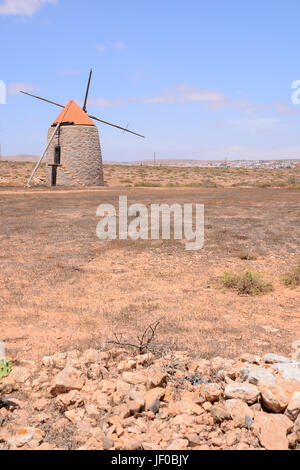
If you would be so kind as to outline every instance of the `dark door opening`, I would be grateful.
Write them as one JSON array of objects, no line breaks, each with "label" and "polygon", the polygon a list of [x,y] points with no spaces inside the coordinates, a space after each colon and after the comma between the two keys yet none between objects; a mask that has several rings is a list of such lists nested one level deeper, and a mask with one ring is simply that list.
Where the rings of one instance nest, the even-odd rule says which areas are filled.
[{"label": "dark door opening", "polygon": [[57,166],[53,165],[52,168],[51,182],[51,186],[56,186],[57,180]]}]

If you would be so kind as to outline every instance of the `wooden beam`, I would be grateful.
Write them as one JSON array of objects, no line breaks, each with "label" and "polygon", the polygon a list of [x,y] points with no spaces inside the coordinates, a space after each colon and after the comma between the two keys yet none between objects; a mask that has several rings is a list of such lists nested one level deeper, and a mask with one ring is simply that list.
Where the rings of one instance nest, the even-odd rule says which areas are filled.
[{"label": "wooden beam", "polygon": [[51,144],[61,125],[61,123],[58,123],[54,130],[53,134],[50,139],[43,153],[42,154],[40,159],[36,165],[26,185],[28,188],[36,172],[40,166]]}]

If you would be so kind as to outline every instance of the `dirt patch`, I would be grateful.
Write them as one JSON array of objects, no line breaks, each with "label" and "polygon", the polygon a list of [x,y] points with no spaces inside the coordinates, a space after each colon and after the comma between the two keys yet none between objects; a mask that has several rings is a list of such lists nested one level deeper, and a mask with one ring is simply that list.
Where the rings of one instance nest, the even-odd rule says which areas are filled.
[{"label": "dirt patch", "polygon": [[[137,188],[131,189],[74,190],[1,190],[0,195],[0,284],[2,339],[6,342],[9,357],[30,359],[61,351],[101,346],[117,331],[132,336],[146,324],[164,315],[165,320],[160,332],[160,342],[171,348],[188,350],[198,357],[210,358],[215,356],[236,357],[244,350],[259,354],[271,350],[286,353],[289,345],[295,337],[299,337],[300,290],[285,288],[282,275],[290,271],[300,257],[299,242],[299,191],[279,189],[228,189]],[[97,224],[96,209],[100,203],[112,203],[117,206],[119,194],[128,196],[129,203],[201,203],[205,204],[206,221],[204,250],[197,252],[186,251],[184,243],[171,241],[126,241],[100,242],[95,233]],[[242,296],[223,288],[221,280],[225,271],[237,272],[245,268],[263,273],[266,279],[272,283],[274,291],[259,297]],[[241,251],[250,255],[241,257]]]}]

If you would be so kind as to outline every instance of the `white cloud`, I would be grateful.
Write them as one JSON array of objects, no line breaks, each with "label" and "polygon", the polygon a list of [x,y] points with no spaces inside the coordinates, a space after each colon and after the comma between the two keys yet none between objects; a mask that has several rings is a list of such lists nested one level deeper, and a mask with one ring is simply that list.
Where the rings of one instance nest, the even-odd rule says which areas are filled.
[{"label": "white cloud", "polygon": [[229,121],[229,124],[241,131],[248,131],[252,132],[267,131],[273,130],[275,125],[281,121],[275,117],[258,117],[256,118],[234,119]]},{"label": "white cloud", "polygon": [[112,47],[116,49],[123,49],[125,48],[125,44],[124,43],[120,41],[116,41],[116,42],[112,44]]},{"label": "white cloud", "polygon": [[31,16],[47,3],[51,3],[52,4],[57,3],[57,0],[4,0],[4,2],[0,4],[0,15],[14,15]]},{"label": "white cloud", "polygon": [[104,98],[92,98],[88,100],[88,104],[91,105],[102,107],[111,107],[114,105],[112,101],[108,99]]},{"label": "white cloud", "polygon": [[97,45],[95,46],[97,50],[98,49],[100,52],[104,52],[107,48],[107,46],[102,44]]},{"label": "white cloud", "polygon": [[[265,103],[255,103],[248,101],[241,101],[232,99],[219,91],[208,89],[202,89],[186,84],[182,84],[156,95],[140,97],[131,97],[123,100],[125,101],[138,102],[153,104],[163,103],[167,104],[186,103],[197,103],[205,105],[209,109],[213,111],[217,111],[224,108],[233,108],[243,111],[251,116],[261,113],[266,113],[275,115],[291,115],[300,113],[300,105],[298,108],[288,103],[281,102]],[[269,127],[275,123],[273,118],[262,118],[258,121],[248,122],[249,126],[261,128]]]},{"label": "white cloud", "polygon": [[119,50],[123,50],[126,47],[124,43],[120,41],[117,41],[109,45],[103,44],[99,44],[95,46],[97,50],[101,51],[99,52],[104,52],[108,49],[111,48]]},{"label": "white cloud", "polygon": [[7,93],[10,94],[15,95],[19,93],[21,91],[26,91],[30,92],[31,91],[38,90],[38,88],[37,86],[23,83],[10,83],[7,89]]},{"label": "white cloud", "polygon": [[[175,103],[198,102],[216,105],[220,107],[225,106],[225,104],[229,102],[225,95],[217,91],[205,89],[200,90],[195,87],[186,84],[182,84],[174,88],[169,91],[166,91],[156,96],[144,97],[140,99],[137,99],[137,101],[141,101],[145,103],[164,103],[171,104]],[[130,99],[134,102],[134,97]]]},{"label": "white cloud", "polygon": [[79,70],[65,70],[67,71],[63,71],[61,74],[61,75],[66,76],[73,76],[80,75],[81,71]]}]

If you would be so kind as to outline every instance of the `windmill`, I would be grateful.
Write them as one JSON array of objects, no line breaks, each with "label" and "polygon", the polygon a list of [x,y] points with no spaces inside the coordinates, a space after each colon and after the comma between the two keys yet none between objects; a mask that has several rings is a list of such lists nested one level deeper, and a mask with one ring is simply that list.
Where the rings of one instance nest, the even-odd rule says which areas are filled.
[{"label": "windmill", "polygon": [[21,93],[57,106],[63,109],[48,131],[48,138],[47,145],[40,159],[26,185],[29,186],[37,170],[46,157],[46,182],[48,186],[90,186],[94,185],[99,186],[104,186],[103,167],[100,140],[97,125],[92,121],[97,121],[143,138],[145,137],[130,130],[100,119],[87,113],[87,104],[92,75],[93,71],[91,69],[82,110],[72,99],[65,105],[22,91]]}]

